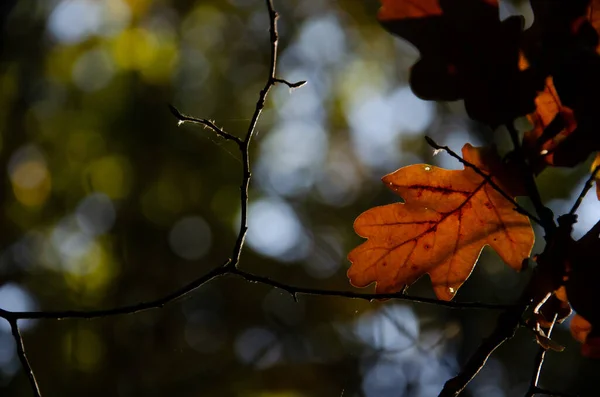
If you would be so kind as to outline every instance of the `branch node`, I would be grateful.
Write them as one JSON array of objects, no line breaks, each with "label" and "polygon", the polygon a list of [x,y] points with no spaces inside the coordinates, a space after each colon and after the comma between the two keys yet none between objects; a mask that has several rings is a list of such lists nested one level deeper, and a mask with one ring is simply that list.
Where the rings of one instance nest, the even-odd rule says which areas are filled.
[{"label": "branch node", "polygon": [[303,80],[293,83],[290,82],[284,79],[276,78],[274,78],[272,82],[287,85],[290,89],[290,91],[294,91],[293,90],[301,87],[307,84],[307,81]]}]

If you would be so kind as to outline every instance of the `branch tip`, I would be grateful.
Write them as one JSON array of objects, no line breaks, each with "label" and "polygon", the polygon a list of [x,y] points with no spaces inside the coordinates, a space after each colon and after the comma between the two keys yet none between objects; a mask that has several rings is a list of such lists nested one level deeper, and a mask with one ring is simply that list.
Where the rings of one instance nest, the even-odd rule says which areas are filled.
[{"label": "branch tip", "polygon": [[286,85],[292,90],[299,88],[307,84],[307,81],[303,80],[293,83],[290,82],[284,79],[276,78],[274,78],[273,81],[274,83],[278,83]]},{"label": "branch tip", "polygon": [[172,114],[177,118],[180,120],[184,119],[183,118],[183,116],[181,112],[174,106],[172,104],[168,104],[169,109]]}]

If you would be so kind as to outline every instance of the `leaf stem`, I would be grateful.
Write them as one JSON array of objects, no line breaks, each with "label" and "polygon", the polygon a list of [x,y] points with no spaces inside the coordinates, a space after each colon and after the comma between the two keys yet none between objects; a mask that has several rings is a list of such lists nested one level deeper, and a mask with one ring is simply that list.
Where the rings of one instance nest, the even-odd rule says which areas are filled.
[{"label": "leaf stem", "polygon": [[433,139],[425,135],[425,139],[430,146],[437,150],[444,150],[452,157],[456,159],[466,167],[473,169],[478,175],[482,176],[487,183],[507,200],[515,206],[516,211],[526,216],[538,224],[541,224],[541,220],[519,204],[498,185],[494,181],[491,175],[487,174],[474,164],[464,159],[459,155],[447,146],[443,146],[436,143]]}]

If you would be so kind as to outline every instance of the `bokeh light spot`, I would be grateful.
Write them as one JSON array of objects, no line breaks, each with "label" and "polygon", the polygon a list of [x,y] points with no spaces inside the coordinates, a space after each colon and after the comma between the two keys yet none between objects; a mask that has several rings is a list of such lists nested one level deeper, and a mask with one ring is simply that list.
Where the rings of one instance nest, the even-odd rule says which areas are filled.
[{"label": "bokeh light spot", "polygon": [[91,163],[87,171],[87,177],[84,183],[91,186],[94,191],[102,192],[112,199],[122,199],[127,196],[131,188],[132,170],[128,159],[122,156],[106,156]]},{"label": "bokeh light spot", "polygon": [[251,364],[258,368],[263,369],[270,367],[279,361],[281,357],[281,346],[276,336],[270,330],[263,328],[249,328],[239,335],[235,342],[235,351],[238,358],[242,363]]},{"label": "bokeh light spot", "polygon": [[297,195],[307,191],[313,184],[321,170],[327,152],[328,144],[327,136],[323,129],[320,125],[310,122],[288,121],[272,130],[261,146],[261,154],[258,161],[257,171],[258,177],[262,184],[267,184],[268,188],[280,194],[289,195]]},{"label": "bokeh light spot", "polygon": [[264,199],[251,203],[248,215],[248,222],[251,226],[248,231],[247,240],[249,246],[254,250],[264,255],[275,257],[281,260],[297,260],[306,256],[308,248],[308,240],[299,219],[291,206],[283,201],[272,198]]},{"label": "bokeh light spot", "polygon": [[116,214],[114,206],[112,202],[108,196],[102,193],[95,193],[88,196],[80,202],[76,210],[76,216],[77,222],[81,230],[86,234],[90,236],[100,235],[106,233],[113,225],[116,219]]},{"label": "bokeh light spot", "polygon": [[102,340],[94,330],[85,327],[81,327],[73,331],[66,333],[63,338],[63,351],[68,360],[74,358],[77,366],[81,371],[90,372],[94,371],[100,364],[105,352]]},{"label": "bokeh light spot", "polygon": [[87,92],[91,92],[99,90],[103,88],[109,83],[113,76],[114,72],[114,67],[112,60],[107,52],[101,49],[94,49],[82,54],[77,60],[73,66],[72,75],[73,82],[82,90]]},{"label": "bokeh light spot", "polygon": [[101,2],[90,0],[64,0],[53,10],[48,19],[48,28],[50,32],[58,41],[66,43],[73,44],[84,40],[98,29],[101,23]]},{"label": "bokeh light spot", "polygon": [[156,60],[157,54],[157,42],[155,37],[147,30],[140,28],[133,28],[124,31],[117,37],[113,47],[113,57],[116,65],[120,68],[127,70],[141,70],[149,66]]},{"label": "bokeh light spot", "polygon": [[376,349],[380,349],[384,351],[397,351],[404,350],[415,345],[419,337],[419,326],[418,319],[413,311],[410,307],[401,305],[388,306],[382,310],[367,313],[361,316],[356,323],[355,327],[355,331],[358,337],[365,343]]},{"label": "bokeh light spot", "polygon": [[169,234],[169,244],[174,253],[183,258],[189,260],[195,260],[204,256],[208,251],[211,245],[211,233],[210,228],[204,219],[198,216],[189,216],[181,219],[173,225]]},{"label": "bokeh light spot", "polygon": [[[32,295],[23,287],[13,282],[9,282],[0,287],[0,300],[2,309],[10,311],[32,311],[36,309],[37,304]],[[22,330],[27,330],[34,324],[34,320],[26,320],[19,320],[19,328]],[[10,325],[3,318],[0,322],[0,331],[11,333]]]},{"label": "bokeh light spot", "polygon": [[362,381],[362,388],[365,394],[365,397],[388,397],[404,395],[401,392],[407,387],[407,380],[402,371],[402,368],[393,362],[388,362],[380,359],[376,364],[369,368]]},{"label": "bokeh light spot", "polygon": [[51,190],[51,178],[43,154],[34,146],[25,146],[14,153],[9,162],[8,168],[14,194],[17,200],[23,205],[32,207],[41,205],[45,202],[49,195]]}]

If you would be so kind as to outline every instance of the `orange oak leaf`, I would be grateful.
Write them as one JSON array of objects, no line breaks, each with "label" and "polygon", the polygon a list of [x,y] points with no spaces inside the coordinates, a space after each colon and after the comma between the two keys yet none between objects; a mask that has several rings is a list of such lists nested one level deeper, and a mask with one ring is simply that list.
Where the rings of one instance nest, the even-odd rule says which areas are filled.
[{"label": "orange oak leaf", "polygon": [[[373,208],[360,215],[354,223],[355,232],[368,240],[348,253],[348,258],[352,264],[347,274],[353,286],[364,287],[375,281],[377,293],[396,292],[411,284],[424,274],[429,274],[437,298],[450,301],[471,273],[483,247],[490,244],[508,265],[517,271],[521,269],[523,259],[529,257],[534,240],[534,235],[528,218],[514,211],[514,205],[493,188],[487,180],[468,167],[463,170],[447,170],[428,165],[418,164],[402,168],[384,177],[383,182],[392,190],[404,199],[405,203],[397,203]],[[493,181],[512,197],[523,194],[523,188],[510,177],[495,150],[488,148],[477,148],[467,144],[462,149],[463,158],[493,176]]]},{"label": "orange oak leaf", "polygon": [[532,130],[526,132],[523,138],[523,145],[532,164],[534,164],[536,171],[540,171],[547,165],[561,165],[561,161],[565,156],[564,149],[559,145],[576,130],[577,124],[572,110],[562,104],[553,82],[552,76],[550,76],[546,79],[546,83],[543,91],[539,92],[535,100],[536,110],[527,116],[533,126]]},{"label": "orange oak leaf", "polygon": [[586,319],[576,313],[571,320],[570,325],[570,330],[572,335],[574,339],[581,343],[585,343],[586,340],[592,329],[592,326]]},{"label": "orange oak leaf", "polygon": [[544,162],[549,165],[571,167],[586,160],[590,154],[600,150],[600,138],[597,133],[599,125],[597,117],[597,110],[600,105],[600,99],[597,94],[600,89],[600,56],[598,52],[600,40],[599,35],[600,21],[599,0],[582,0],[560,1],[530,0],[535,17],[534,25],[526,32],[524,52],[530,63],[543,74],[552,78],[552,89],[559,97],[561,106],[567,107],[576,123],[567,123],[560,114],[544,129],[538,144],[545,145],[551,139],[559,143],[552,142],[553,147]]},{"label": "orange oak leaf", "polygon": [[571,320],[570,329],[573,338],[582,344],[581,351],[583,356],[598,359],[600,358],[600,338],[596,336],[591,335],[594,330],[592,324],[583,317],[577,314],[575,314]]}]

